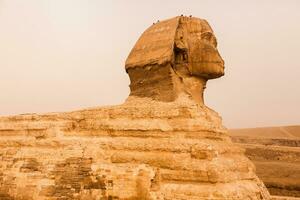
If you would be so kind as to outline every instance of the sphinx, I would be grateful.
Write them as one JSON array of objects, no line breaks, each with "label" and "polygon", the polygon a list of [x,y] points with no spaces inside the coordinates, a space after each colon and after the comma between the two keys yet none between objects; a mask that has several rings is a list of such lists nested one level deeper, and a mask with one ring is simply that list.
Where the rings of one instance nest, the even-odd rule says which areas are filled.
[{"label": "sphinx", "polygon": [[203,94],[207,81],[224,75],[224,62],[217,50],[217,41],[211,28],[206,21],[198,18],[179,16],[154,24],[145,31],[134,46],[125,63],[125,68],[130,78],[130,95],[122,105],[99,107],[63,113],[34,114],[0,117],[0,199],[60,200],[65,199],[100,200],[193,200],[234,199],[269,200],[270,196],[262,181],[255,175],[255,167],[244,154],[244,150],[232,143],[219,115],[204,104]]}]

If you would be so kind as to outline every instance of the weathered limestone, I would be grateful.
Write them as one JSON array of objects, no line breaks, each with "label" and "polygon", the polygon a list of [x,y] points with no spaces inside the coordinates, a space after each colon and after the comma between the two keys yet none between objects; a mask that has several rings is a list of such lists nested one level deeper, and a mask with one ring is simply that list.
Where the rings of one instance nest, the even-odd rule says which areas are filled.
[{"label": "weathered limestone", "polygon": [[42,115],[23,115],[0,118],[0,199],[43,199],[48,200],[81,199],[160,200],[245,199],[270,199],[269,194],[262,182],[256,177],[254,165],[244,156],[244,150],[233,144],[227,134],[227,130],[222,126],[220,116],[215,112],[204,105],[203,92],[207,80],[219,77],[224,74],[224,63],[216,49],[216,40],[211,29],[206,21],[197,18],[178,17],[155,24],[145,31],[131,52],[126,62],[126,68],[131,80],[131,94],[123,105],[95,108],[65,113],[54,113]]}]

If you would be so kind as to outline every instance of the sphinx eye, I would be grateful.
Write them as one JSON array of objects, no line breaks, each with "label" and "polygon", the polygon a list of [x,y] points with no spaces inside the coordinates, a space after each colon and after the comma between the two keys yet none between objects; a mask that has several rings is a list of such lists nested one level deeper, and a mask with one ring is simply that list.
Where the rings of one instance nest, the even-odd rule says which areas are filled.
[{"label": "sphinx eye", "polygon": [[209,32],[205,32],[201,34],[201,39],[208,40],[206,41],[211,41],[212,37],[213,37],[212,33]]},{"label": "sphinx eye", "polygon": [[205,32],[201,34],[201,39],[207,41],[209,43],[210,43],[215,47],[217,46],[217,42],[215,37],[214,36],[211,32]]}]

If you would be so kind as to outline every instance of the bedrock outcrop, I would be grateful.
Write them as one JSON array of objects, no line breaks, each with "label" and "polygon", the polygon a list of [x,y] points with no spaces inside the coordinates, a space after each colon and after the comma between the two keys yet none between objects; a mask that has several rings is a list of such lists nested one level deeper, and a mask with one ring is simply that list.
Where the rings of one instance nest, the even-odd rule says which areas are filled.
[{"label": "bedrock outcrop", "polygon": [[233,143],[227,133],[227,129],[223,127],[221,118],[216,112],[205,106],[203,96],[207,80],[224,76],[224,63],[217,50],[217,42],[212,30],[206,21],[202,19],[180,16],[154,24],[143,33],[131,52],[126,62],[126,70],[130,77],[130,85],[131,93],[123,105],[94,108],[65,113],[33,114],[4,117],[0,117],[0,199],[66,200],[71,199],[90,200],[94,199],[147,200],[190,200],[215,199],[268,200],[270,196],[262,181],[255,175],[255,167],[244,154],[244,150]]}]

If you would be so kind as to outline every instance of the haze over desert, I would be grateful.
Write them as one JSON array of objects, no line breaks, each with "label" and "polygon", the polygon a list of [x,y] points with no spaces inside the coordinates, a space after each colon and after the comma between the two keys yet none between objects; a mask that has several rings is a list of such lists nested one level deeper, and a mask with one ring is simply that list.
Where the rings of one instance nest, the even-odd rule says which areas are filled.
[{"label": "haze over desert", "polygon": [[110,1],[91,1],[85,2],[78,0],[49,1],[45,0],[36,1],[0,0],[0,7],[0,53],[1,57],[0,90],[5,92],[0,99],[0,115],[9,115],[27,113],[39,113],[65,111],[102,105],[113,105],[122,103],[129,93],[129,87],[130,82],[123,68],[127,56],[137,39],[148,26],[155,22],[183,14],[187,16],[191,15],[203,18],[209,21],[218,39],[218,49],[225,61],[225,76],[220,79],[208,83],[209,90],[205,93],[206,104],[219,112],[223,118],[224,124],[230,128],[240,128],[293,125],[300,124],[299,104],[300,100],[299,80],[300,66],[298,60],[300,48],[300,41],[296,38],[300,35],[299,12],[299,1],[295,0],[281,1],[239,1],[231,0],[224,2],[207,0],[195,1],[190,0],[186,1],[175,0],[159,1],[122,1],[118,0]]}]

